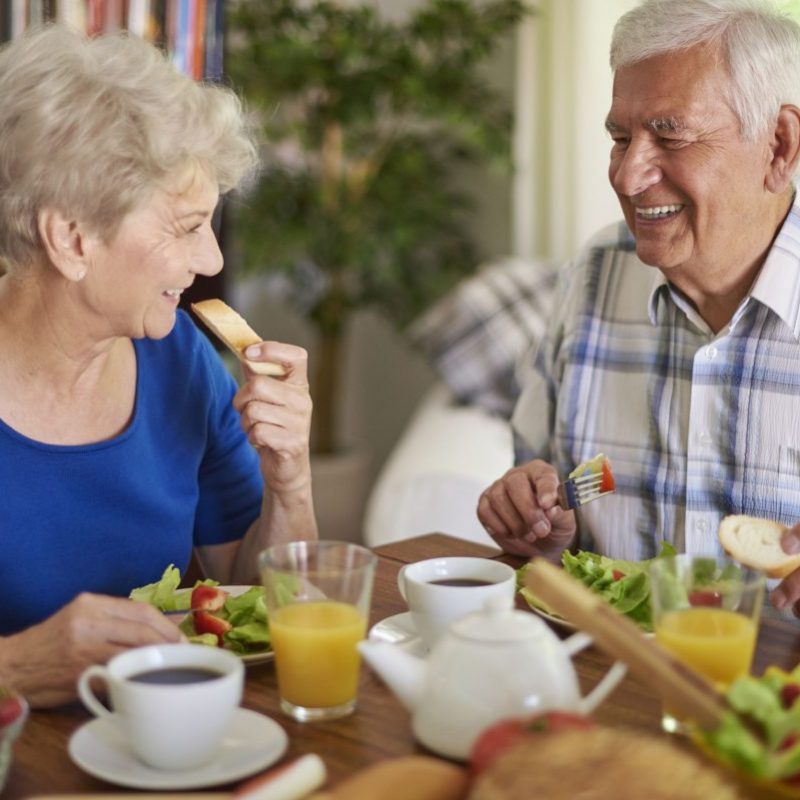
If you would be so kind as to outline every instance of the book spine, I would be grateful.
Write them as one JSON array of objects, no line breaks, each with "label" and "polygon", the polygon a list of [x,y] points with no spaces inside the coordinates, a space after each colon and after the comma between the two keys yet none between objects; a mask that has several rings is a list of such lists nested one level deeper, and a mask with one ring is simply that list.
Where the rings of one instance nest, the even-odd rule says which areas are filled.
[{"label": "book spine", "polygon": [[206,15],[205,50],[205,63],[203,77],[208,80],[220,81],[223,73],[223,0],[207,0]]}]

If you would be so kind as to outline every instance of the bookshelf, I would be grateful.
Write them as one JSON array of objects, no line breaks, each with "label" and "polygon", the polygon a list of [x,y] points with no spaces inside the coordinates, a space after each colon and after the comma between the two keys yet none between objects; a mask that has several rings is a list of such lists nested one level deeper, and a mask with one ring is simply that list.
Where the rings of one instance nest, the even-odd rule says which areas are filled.
[{"label": "bookshelf", "polygon": [[[224,0],[0,0],[0,44],[20,36],[28,27],[49,22],[64,24],[93,35],[125,29],[163,49],[178,69],[198,80],[221,81],[223,77]],[[190,303],[211,297],[226,297],[227,269],[213,277],[198,276],[193,286],[182,297],[181,306],[187,308]],[[215,230],[223,252],[226,248],[226,208],[222,203],[215,216]]]},{"label": "bookshelf", "polygon": [[30,26],[54,21],[74,27],[90,35],[126,29],[166,50],[178,69],[196,79],[221,80],[223,72],[223,0],[4,0],[0,5],[0,43],[15,38]]}]

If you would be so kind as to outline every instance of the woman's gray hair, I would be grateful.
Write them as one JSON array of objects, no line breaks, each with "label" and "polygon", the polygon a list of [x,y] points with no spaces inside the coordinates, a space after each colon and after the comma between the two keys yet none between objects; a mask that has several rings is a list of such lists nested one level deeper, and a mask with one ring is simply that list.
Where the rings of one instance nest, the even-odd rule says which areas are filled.
[{"label": "woman's gray hair", "polygon": [[727,100],[739,120],[743,139],[753,141],[773,124],[782,104],[800,105],[800,25],[765,0],[645,0],[619,19],[613,31],[610,62],[613,71],[645,59],[705,44],[718,47],[731,78]]},{"label": "woman's gray hair", "polygon": [[204,169],[224,193],[235,187],[257,167],[257,146],[236,93],[222,86],[197,82],[179,72],[162,52],[137,37],[121,33],[90,39],[63,26],[51,25],[33,30],[0,49],[0,261],[12,267],[40,259],[42,251],[37,225],[39,211],[51,207],[86,225],[93,232],[110,242],[126,214],[146,201],[168,179],[193,165]]}]

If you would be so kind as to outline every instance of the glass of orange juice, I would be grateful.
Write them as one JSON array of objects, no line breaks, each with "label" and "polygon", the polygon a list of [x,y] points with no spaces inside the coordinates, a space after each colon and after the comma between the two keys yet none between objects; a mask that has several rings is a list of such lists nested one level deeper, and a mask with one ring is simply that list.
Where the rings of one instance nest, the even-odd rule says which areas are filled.
[{"label": "glass of orange juice", "polygon": [[377,557],[366,548],[347,542],[327,540],[318,542],[298,541],[270,547],[259,555],[260,572],[265,592],[272,646],[274,653],[281,710],[298,721],[327,720],[347,715],[355,709],[361,658],[355,645],[365,636]]},{"label": "glass of orange juice", "polygon": [[[683,554],[654,560],[649,570],[654,630],[657,641],[681,660],[705,676],[723,690],[736,679],[749,673],[756,642],[759,621],[765,589],[765,576],[725,557]],[[670,733],[683,732],[682,722],[666,708],[662,717],[662,728]]]}]

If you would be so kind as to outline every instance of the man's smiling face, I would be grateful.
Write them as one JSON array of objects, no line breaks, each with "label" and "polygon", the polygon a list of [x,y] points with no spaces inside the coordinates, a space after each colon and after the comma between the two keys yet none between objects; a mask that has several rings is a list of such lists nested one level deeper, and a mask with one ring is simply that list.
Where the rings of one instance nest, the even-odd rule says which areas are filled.
[{"label": "man's smiling face", "polygon": [[635,237],[638,257],[645,263],[661,268],[672,279],[686,278],[693,283],[727,273],[729,268],[751,266],[763,253],[763,228],[759,223],[769,215],[769,195],[764,183],[770,156],[769,137],[766,133],[753,143],[741,138],[739,122],[725,98],[729,80],[725,66],[711,47],[697,46],[684,51],[651,58],[616,70],[612,105],[605,124],[613,140],[608,177],[619,199],[626,220]]}]

